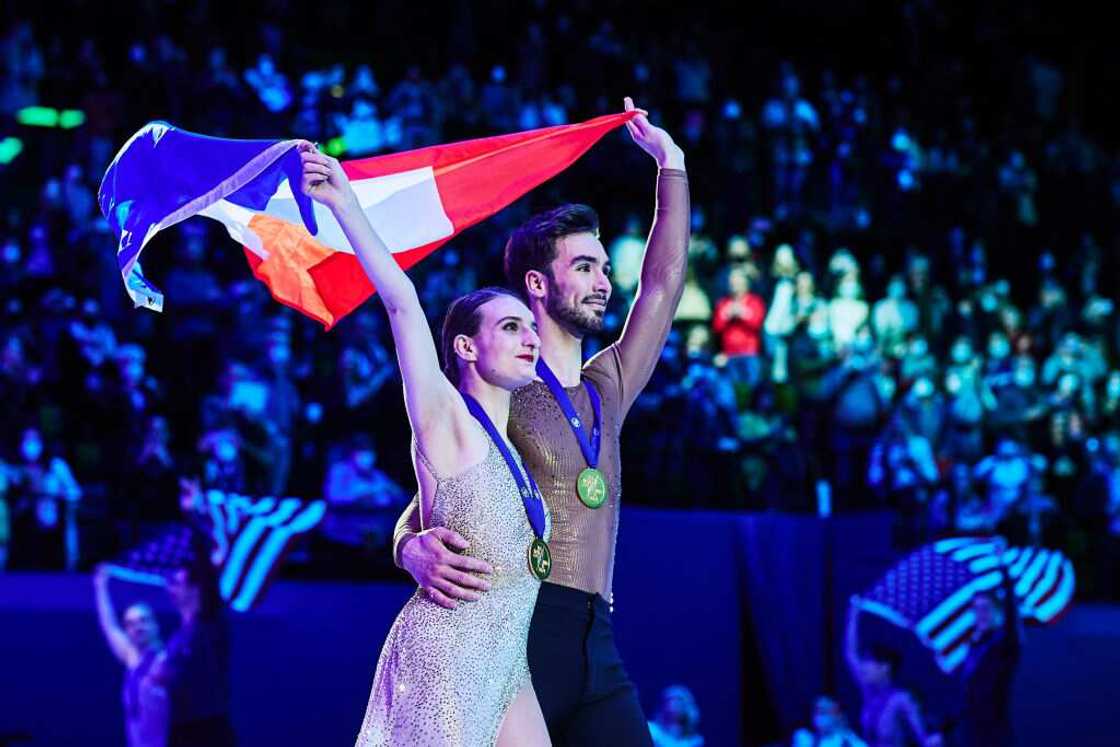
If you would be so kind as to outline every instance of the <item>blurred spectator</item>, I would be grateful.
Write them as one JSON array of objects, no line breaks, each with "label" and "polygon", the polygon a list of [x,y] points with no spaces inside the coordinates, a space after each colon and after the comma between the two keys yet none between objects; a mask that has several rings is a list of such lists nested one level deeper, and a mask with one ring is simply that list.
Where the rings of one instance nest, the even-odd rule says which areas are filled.
[{"label": "blurred spectator", "polygon": [[845,274],[837,285],[836,294],[829,302],[829,316],[832,338],[838,348],[843,349],[853,340],[857,331],[867,322],[869,313],[868,305],[863,299],[863,293],[857,274]]},{"label": "blurred spectator", "polygon": [[8,496],[9,488],[12,481],[11,468],[0,459],[0,573],[7,567],[11,536],[11,511],[9,507]]},{"label": "blurred spectator", "polygon": [[701,747],[706,743],[699,731],[700,712],[694,697],[690,690],[682,685],[672,685],[662,691],[660,705],[649,725],[654,747]]},{"label": "blurred spectator", "polygon": [[31,23],[20,21],[13,24],[10,30],[0,43],[0,56],[4,73],[0,78],[0,111],[8,115],[13,114],[21,109],[38,103],[38,86],[45,74],[44,57],[34,38],[34,34]]},{"label": "blurred spectator", "polygon": [[352,335],[340,354],[338,367],[341,378],[341,390],[344,409],[355,415],[346,419],[350,430],[356,430],[362,421],[372,415],[372,405],[374,399],[387,381],[392,378],[394,370],[388,350],[379,338],[379,317],[367,310],[360,310],[355,313]]},{"label": "blurred spectator", "polygon": [[687,273],[686,280],[674,318],[674,322],[687,323],[708,323],[712,318],[712,305],[707,292],[699,281],[695,268],[690,263]]},{"label": "blurred spectator", "polygon": [[994,512],[988,499],[977,492],[972,479],[972,468],[967,462],[953,463],[949,470],[947,482],[934,498],[932,506],[933,528],[939,534],[948,534],[959,533],[969,535],[980,535],[993,534],[1000,517]]},{"label": "blurred spectator", "polygon": [[377,453],[371,439],[363,433],[353,439],[346,449],[338,449],[338,455],[329,466],[323,494],[328,503],[328,513],[323,526],[323,534],[333,542],[368,551],[384,548],[390,542],[397,515],[411,496],[377,467]]},{"label": "blurred spectator", "polygon": [[790,747],[867,747],[866,743],[862,740],[850,729],[846,718],[836,700],[827,696],[820,696],[815,700],[811,727],[796,730]]},{"label": "blurred spectator", "polygon": [[244,77],[246,81],[253,89],[261,102],[268,111],[275,113],[286,109],[291,105],[293,97],[290,85],[285,75],[278,70],[270,54],[261,54],[258,58],[255,66],[246,70]]},{"label": "blurred spectator", "polygon": [[438,134],[434,128],[436,106],[430,82],[424,79],[418,66],[413,65],[408,68],[405,78],[392,88],[385,102],[388,116],[399,121],[401,134],[400,142],[393,144],[405,150],[433,144],[438,141]]},{"label": "blurred spectator", "polygon": [[928,339],[937,335],[943,328],[943,323],[950,307],[950,302],[944,289],[932,283],[930,277],[930,261],[924,254],[913,254],[907,262],[907,276],[909,284],[909,296],[918,308],[918,331]]},{"label": "blurred spectator", "polygon": [[1104,392],[1098,410],[1100,429],[1107,431],[1120,431],[1120,370],[1115,369],[1110,372],[1104,385]]},{"label": "blurred spectator", "polygon": [[726,364],[735,381],[749,388],[756,386],[762,374],[761,353],[761,332],[766,313],[765,305],[761,297],[751,292],[749,276],[741,270],[735,269],[730,273],[728,283],[729,294],[717,302],[712,323],[713,330],[718,337],[720,353],[726,357]]},{"label": "blurred spectator", "polygon": [[1002,436],[997,441],[994,453],[980,461],[975,467],[974,474],[988,500],[995,515],[1002,518],[1020,501],[1028,497],[1032,479],[1039,466],[1039,460],[1035,458],[1018,442],[1009,436]]},{"label": "blurred spectator", "polygon": [[773,362],[769,377],[776,383],[784,383],[789,378],[788,349],[789,340],[798,322],[795,295],[797,291],[796,280],[800,271],[792,247],[784,243],[775,249],[775,256],[771,269],[774,285],[771,303],[764,322],[764,327]]},{"label": "blurred spectator", "polygon": [[241,454],[241,443],[237,433],[229,429],[207,431],[200,440],[198,450],[203,460],[202,480],[207,488],[237,493],[246,493],[245,470]]},{"label": "blurred spectator", "polygon": [[789,210],[797,212],[800,206],[800,197],[810,167],[813,161],[813,140],[820,124],[816,110],[808,101],[800,96],[800,81],[793,69],[787,65],[781,73],[779,96],[768,101],[763,109],[762,122],[771,134],[771,151],[776,209],[779,215]]},{"label": "blurred spectator", "polygon": [[739,448],[737,400],[734,380],[721,369],[716,368],[706,361],[694,361],[689,367],[681,386],[687,399],[683,420],[680,424],[680,437],[683,441],[688,469],[689,498],[697,505],[727,504],[736,492],[725,477],[736,472],[737,454]]},{"label": "blurred spectator", "polygon": [[948,398],[944,408],[944,417],[939,438],[939,452],[946,459],[973,462],[982,457],[984,445],[984,422],[989,410],[996,406],[994,396],[985,388],[972,367],[954,370],[950,369],[945,375],[944,386]]},{"label": "blurred spectator", "polygon": [[1045,349],[1051,349],[1058,344],[1060,337],[1070,326],[1073,320],[1065,291],[1058,282],[1052,279],[1045,279],[1041,285],[1039,292],[1039,304],[1033,307],[1028,317],[1028,328]]},{"label": "blurred spectator", "polygon": [[880,364],[868,329],[865,325],[848,347],[843,360],[825,375],[821,395],[833,403],[829,449],[833,464],[834,492],[838,506],[847,508],[867,502],[862,489],[866,478],[869,455],[881,422],[885,421],[890,409],[890,398],[884,391],[884,383],[879,370]]},{"label": "blurred spectator", "polygon": [[896,540],[903,546],[913,546],[929,535],[928,517],[931,495],[939,477],[932,446],[929,439],[912,428],[907,417],[901,414],[895,416],[871,450],[867,480],[870,487],[886,498],[889,505],[900,512],[900,533]]},{"label": "blurred spectator", "polygon": [[895,651],[878,643],[865,649],[860,649],[859,626],[860,608],[853,602],[849,607],[845,648],[845,654],[849,669],[862,693],[861,734],[874,747],[892,747],[896,745],[917,744],[926,747],[936,747],[941,744],[939,735],[926,733],[920,709],[913,696],[895,683],[901,656]]},{"label": "blurred spectator", "polygon": [[918,322],[918,314],[916,305],[906,297],[906,283],[900,275],[891,278],[887,288],[887,297],[875,303],[872,312],[872,327],[881,350],[891,352],[899,348],[912,332],[916,330]]},{"label": "blurred spectator", "polygon": [[50,454],[46,448],[40,431],[32,426],[21,431],[19,452],[21,460],[9,468],[10,483],[9,500],[12,506],[12,563],[24,567],[77,569],[80,559],[78,523],[78,508],[82,491],[65,460],[58,455]]},{"label": "blurred spectator", "polygon": [[1001,189],[1009,203],[1016,221],[1023,226],[1032,227],[1038,223],[1038,216],[1034,198],[1037,187],[1037,178],[1034,171],[1028,166],[1025,156],[1020,151],[1013,151],[1009,156],[1007,162],[999,169],[999,181]]},{"label": "blurred spectator", "polygon": [[612,241],[608,252],[612,268],[611,279],[614,290],[628,304],[634,297],[640,277],[641,266],[645,251],[645,241],[641,234],[641,221],[635,214],[627,215],[624,232]]},{"label": "blurred spectator", "polygon": [[142,537],[141,524],[173,521],[177,516],[177,482],[180,474],[179,465],[170,448],[171,436],[169,422],[165,416],[151,415],[146,420],[137,440],[139,447],[138,451],[128,450],[128,468],[120,483],[122,494],[118,499],[120,505],[117,514],[123,526],[119,540],[123,546],[136,545]]}]

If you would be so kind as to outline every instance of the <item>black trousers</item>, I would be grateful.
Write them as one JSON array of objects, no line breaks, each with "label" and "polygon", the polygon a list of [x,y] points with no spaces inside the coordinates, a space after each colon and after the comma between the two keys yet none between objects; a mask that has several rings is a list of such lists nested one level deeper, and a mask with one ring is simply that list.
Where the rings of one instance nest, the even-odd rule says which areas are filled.
[{"label": "black trousers", "polygon": [[168,743],[169,747],[235,747],[236,739],[231,723],[227,716],[216,716],[203,719],[179,723],[171,725]]},{"label": "black trousers", "polygon": [[626,672],[615,644],[609,606],[601,596],[546,582],[541,585],[529,633],[528,658],[534,688],[555,746],[652,747],[648,724],[642,711],[637,691]]}]

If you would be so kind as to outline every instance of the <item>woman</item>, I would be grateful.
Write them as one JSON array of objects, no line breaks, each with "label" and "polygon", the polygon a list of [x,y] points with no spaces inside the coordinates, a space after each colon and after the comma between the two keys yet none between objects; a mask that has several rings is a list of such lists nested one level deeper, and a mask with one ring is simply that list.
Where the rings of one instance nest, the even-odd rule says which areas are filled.
[{"label": "woman", "polygon": [[22,431],[20,445],[21,461],[8,471],[12,476],[12,513],[15,563],[26,567],[75,570],[79,563],[78,506],[83,493],[66,461],[49,453],[39,430],[33,426]]},{"label": "woman", "polygon": [[547,514],[539,493],[506,436],[511,392],[533,380],[540,344],[531,312],[514,294],[498,289],[481,289],[456,300],[449,308],[442,331],[443,370],[415,288],[370,225],[338,161],[306,145],[301,151],[304,193],[332,210],[388,312],[404,385],[406,408],[414,438],[414,457],[423,526],[446,526],[469,540],[464,552],[483,562],[476,568],[494,570],[489,583],[463,576],[468,585],[488,591],[476,601],[447,610],[420,590],[408,601],[391,628],[381,654],[357,745],[524,745],[550,744],[546,728],[529,676],[526,653],[528,629],[540,583],[547,574]]},{"label": "woman", "polygon": [[163,649],[158,623],[152,610],[147,604],[139,603],[131,605],[123,614],[123,628],[119,622],[109,591],[109,581],[117,575],[115,567],[103,565],[97,568],[94,579],[99,620],[102,631],[113,653],[127,669],[122,694],[126,723],[127,743],[129,747],[165,747],[168,743],[169,703],[166,689],[156,681],[152,674],[153,667]]}]

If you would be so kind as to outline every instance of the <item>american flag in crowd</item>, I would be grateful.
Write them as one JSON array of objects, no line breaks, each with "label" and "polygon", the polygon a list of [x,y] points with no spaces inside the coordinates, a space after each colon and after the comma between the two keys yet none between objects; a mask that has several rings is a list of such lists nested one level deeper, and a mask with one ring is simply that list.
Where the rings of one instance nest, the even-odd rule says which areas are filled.
[{"label": "american flag in crowd", "polygon": [[937,663],[944,672],[951,672],[966,659],[975,625],[971,602],[975,593],[997,589],[1004,582],[1001,562],[1012,583],[1021,618],[1028,623],[1045,624],[1055,620],[1072,602],[1076,580],[1072,564],[1059,552],[1041,548],[1005,548],[988,538],[962,537],[934,542],[912,553],[895,566],[867,593],[853,601],[861,609],[880,616],[898,626],[913,630],[923,644],[933,650]]},{"label": "american flag in crowd", "polygon": [[[200,515],[203,531],[209,540],[210,562],[216,567],[220,593],[230,608],[239,612],[248,611],[259,600],[286,553],[299,536],[313,529],[325,517],[326,501],[270,497],[256,498],[215,490],[204,492]],[[200,529],[182,525],[170,530],[127,553],[120,565],[137,575],[137,580],[163,580],[175,569],[196,560],[200,549],[198,539]]]}]

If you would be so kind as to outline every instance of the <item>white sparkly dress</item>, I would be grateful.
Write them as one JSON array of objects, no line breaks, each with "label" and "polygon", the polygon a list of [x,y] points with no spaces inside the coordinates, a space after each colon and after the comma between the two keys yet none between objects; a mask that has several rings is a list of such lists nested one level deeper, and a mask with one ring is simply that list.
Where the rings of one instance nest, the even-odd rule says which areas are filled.
[{"label": "white sparkly dress", "polygon": [[[477,602],[459,602],[454,611],[438,606],[419,590],[408,600],[389,631],[378,662],[365,717],[355,747],[415,745],[448,745],[475,747],[494,744],[507,709],[521,689],[531,683],[526,654],[529,626],[541,583],[529,572],[527,552],[534,535],[515,480],[493,441],[483,462],[450,479],[439,476],[417,448],[417,455],[437,481],[431,524],[455,530],[471,543],[466,553],[492,564],[491,588]],[[546,508],[546,540],[551,526]]]}]

